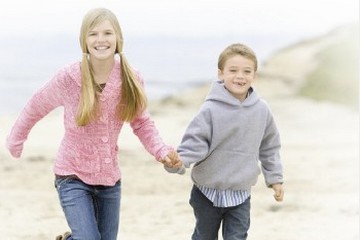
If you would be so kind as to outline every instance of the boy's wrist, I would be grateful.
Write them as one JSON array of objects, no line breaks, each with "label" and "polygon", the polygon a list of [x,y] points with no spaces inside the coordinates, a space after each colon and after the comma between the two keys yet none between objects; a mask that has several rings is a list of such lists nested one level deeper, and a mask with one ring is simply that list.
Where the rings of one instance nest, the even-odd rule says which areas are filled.
[{"label": "boy's wrist", "polygon": [[183,164],[181,167],[176,168],[168,167],[164,165],[165,170],[170,173],[176,173],[181,175],[185,174],[186,170]]}]

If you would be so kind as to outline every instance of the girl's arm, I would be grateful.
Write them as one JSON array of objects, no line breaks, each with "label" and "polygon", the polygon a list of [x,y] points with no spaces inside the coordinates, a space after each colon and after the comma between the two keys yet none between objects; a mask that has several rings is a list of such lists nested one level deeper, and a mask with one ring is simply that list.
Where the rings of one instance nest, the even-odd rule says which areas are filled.
[{"label": "girl's arm", "polygon": [[35,93],[32,97],[28,102],[18,117],[15,123],[12,128],[10,133],[7,138],[6,145],[8,149],[13,157],[18,158],[22,155],[23,145],[27,138],[31,130],[35,124],[52,110],[57,107],[61,105],[66,93],[63,91],[61,85],[60,87],[61,74],[58,74],[49,82]]},{"label": "girl's arm", "polygon": [[142,144],[148,152],[154,156],[158,161],[164,160],[169,153],[174,150],[172,147],[165,144],[160,136],[158,131],[155,125],[148,112],[144,111],[134,120],[130,124],[133,130],[133,133],[138,137]]},{"label": "girl's arm", "polygon": [[[145,110],[137,116],[130,124],[133,130],[133,133],[138,137],[145,149],[159,161],[164,163],[167,156],[171,154],[174,150],[172,147],[165,144],[160,136],[158,131],[153,121],[150,116],[149,111]],[[134,72],[142,86],[144,86],[144,80],[140,72],[134,69]]]}]

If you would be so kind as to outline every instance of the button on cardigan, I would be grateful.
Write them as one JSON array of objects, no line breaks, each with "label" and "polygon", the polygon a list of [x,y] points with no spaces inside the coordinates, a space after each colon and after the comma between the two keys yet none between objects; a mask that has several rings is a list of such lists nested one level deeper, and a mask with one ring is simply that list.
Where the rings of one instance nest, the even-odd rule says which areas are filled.
[{"label": "button on cardigan", "polygon": [[[99,100],[99,105],[102,115],[85,126],[78,126],[75,121],[80,96],[81,84],[80,62],[74,63],[62,69],[44,86],[36,92],[27,104],[19,116],[7,138],[7,146],[10,152],[14,157],[18,158],[22,155],[23,146],[33,126],[55,108],[62,106],[64,109],[64,121],[65,133],[60,145],[55,161],[54,168],[54,173],[58,175],[76,175],[87,184],[111,186],[121,179],[121,174],[118,162],[118,137],[124,122],[120,121],[116,113],[116,106],[121,96],[120,62],[116,61],[110,75],[106,85],[101,94]],[[130,124],[134,133],[139,139],[147,151],[154,156],[158,160],[164,158],[172,148],[164,143],[159,134],[148,112],[145,110],[136,117]],[[139,81],[143,84],[143,80],[140,74],[136,72]]]}]

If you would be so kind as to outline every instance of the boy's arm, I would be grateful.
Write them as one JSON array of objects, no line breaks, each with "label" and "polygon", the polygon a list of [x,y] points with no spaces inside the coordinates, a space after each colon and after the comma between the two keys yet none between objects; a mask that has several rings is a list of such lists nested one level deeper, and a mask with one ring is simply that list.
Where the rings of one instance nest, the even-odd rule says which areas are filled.
[{"label": "boy's arm", "polygon": [[169,166],[165,163],[164,166],[165,170],[172,173],[184,174],[186,170],[185,167],[189,168],[192,163],[198,162],[204,159],[208,153],[210,144],[211,130],[211,122],[210,113],[205,111],[200,111],[198,115],[191,121],[186,130],[181,143],[177,150],[180,156],[179,155],[181,166]]},{"label": "boy's arm", "polygon": [[206,110],[202,110],[190,123],[186,130],[181,142],[177,150],[183,162],[185,167],[189,168],[191,164],[202,161],[208,154],[210,148],[211,140],[211,132],[212,127],[211,120],[211,115],[210,111]]},{"label": "boy's arm", "polygon": [[268,187],[270,187],[274,184],[279,184],[283,183],[283,170],[281,161],[280,156],[280,150],[281,146],[279,133],[271,113],[269,113],[269,117],[262,142],[259,151],[259,158],[261,162],[262,171],[264,175],[265,181]]}]

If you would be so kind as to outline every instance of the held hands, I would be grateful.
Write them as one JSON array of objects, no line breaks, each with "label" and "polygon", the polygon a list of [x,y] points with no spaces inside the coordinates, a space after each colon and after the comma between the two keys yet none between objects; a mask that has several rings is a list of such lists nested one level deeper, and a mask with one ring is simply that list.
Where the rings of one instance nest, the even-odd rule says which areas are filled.
[{"label": "held hands", "polygon": [[172,151],[163,159],[159,161],[164,164],[166,167],[173,168],[180,168],[182,165],[183,164],[177,152],[176,151]]},{"label": "held hands", "polygon": [[274,191],[274,195],[273,195],[276,201],[280,202],[283,201],[284,193],[283,187],[282,184],[278,183],[276,184],[274,184],[271,186]]},{"label": "held hands", "polygon": [[177,152],[176,151],[172,151],[163,159],[159,161],[162,163],[163,163],[166,170],[171,173],[176,173],[181,174],[181,175],[185,173],[185,168]]}]

